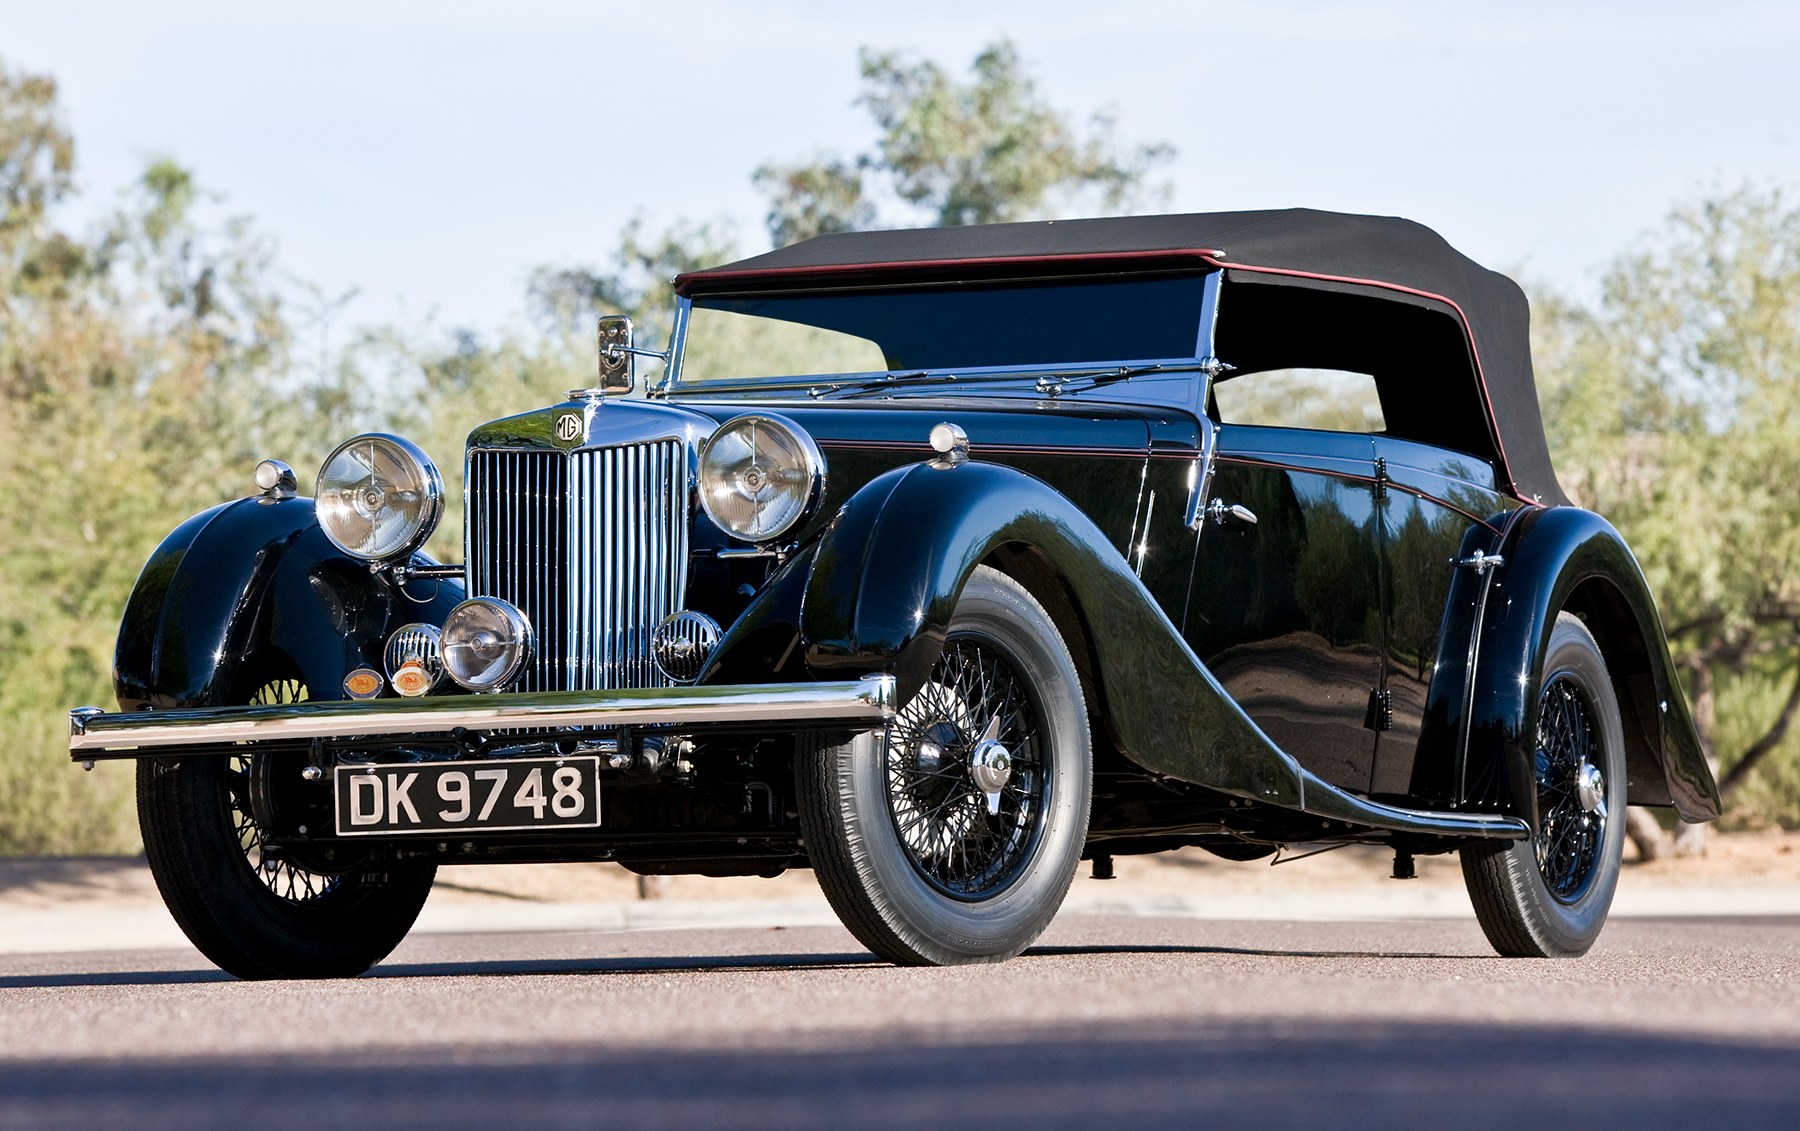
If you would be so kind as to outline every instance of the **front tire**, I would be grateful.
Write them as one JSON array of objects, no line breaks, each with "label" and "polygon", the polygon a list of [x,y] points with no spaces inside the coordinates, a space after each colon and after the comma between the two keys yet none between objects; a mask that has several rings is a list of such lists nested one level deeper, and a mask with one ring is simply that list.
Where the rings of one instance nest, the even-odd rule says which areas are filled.
[{"label": "front tire", "polygon": [[1092,775],[1087,715],[1074,665],[1054,623],[1027,590],[1000,572],[979,566],[958,599],[941,656],[925,686],[887,728],[838,746],[802,743],[796,767],[802,831],[819,883],[845,926],[876,955],[901,965],[946,965],[1000,961],[1016,955],[1040,935],[1061,905],[1079,862],[1086,837]]},{"label": "front tire", "polygon": [[[149,866],[162,896],[176,922],[200,952],[225,971],[244,979],[345,977],[359,974],[390,953],[412,926],[430,891],[435,863],[364,858],[333,871],[318,871],[266,850],[251,791],[274,788],[270,753],[253,754],[140,760],[136,777],[139,820]],[[248,697],[251,703],[291,702],[306,697],[303,686],[291,679],[270,679]],[[298,778],[298,765],[284,768]]]},{"label": "front tire", "polygon": [[1478,919],[1493,948],[1501,955],[1519,957],[1572,957],[1587,953],[1603,928],[1619,875],[1625,827],[1626,773],[1619,707],[1601,651],[1581,620],[1566,612],[1559,615],[1541,670],[1534,777],[1537,793],[1538,824],[1531,839],[1476,846],[1460,852],[1465,881]]}]

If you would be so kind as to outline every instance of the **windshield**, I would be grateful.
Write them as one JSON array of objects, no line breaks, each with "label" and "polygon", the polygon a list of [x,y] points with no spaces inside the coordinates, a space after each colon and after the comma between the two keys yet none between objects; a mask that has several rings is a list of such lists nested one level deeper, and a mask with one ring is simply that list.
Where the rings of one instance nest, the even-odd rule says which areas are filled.
[{"label": "windshield", "polygon": [[1044,368],[1193,359],[1197,354],[1204,275],[1188,275],[896,287],[879,289],[698,296],[691,303],[677,385],[688,386],[762,379],[869,373],[965,372],[1001,368]]}]

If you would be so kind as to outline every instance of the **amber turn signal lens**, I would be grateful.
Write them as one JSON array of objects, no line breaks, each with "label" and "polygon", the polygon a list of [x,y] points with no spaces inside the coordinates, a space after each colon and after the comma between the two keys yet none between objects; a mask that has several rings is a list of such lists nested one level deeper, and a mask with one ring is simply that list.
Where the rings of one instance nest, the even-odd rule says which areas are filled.
[{"label": "amber turn signal lens", "polygon": [[344,680],[344,690],[351,699],[364,700],[373,698],[380,692],[383,682],[380,674],[368,668],[358,668],[347,674]]},{"label": "amber turn signal lens", "polygon": [[422,663],[416,660],[409,660],[401,665],[391,678],[391,683],[395,691],[405,697],[420,697],[430,691],[435,681]]}]

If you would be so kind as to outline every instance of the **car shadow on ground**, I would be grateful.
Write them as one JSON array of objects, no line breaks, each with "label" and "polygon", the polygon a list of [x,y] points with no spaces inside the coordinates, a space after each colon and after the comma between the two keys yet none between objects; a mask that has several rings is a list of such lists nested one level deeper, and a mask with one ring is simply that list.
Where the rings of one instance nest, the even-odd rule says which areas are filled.
[{"label": "car shadow on ground", "polygon": [[0,974],[0,990],[13,989],[180,985],[236,981],[233,976],[219,969],[195,969],[178,970],[140,970],[62,971],[32,974]]},{"label": "car shadow on ground", "polygon": [[[832,971],[890,966],[866,951],[705,955],[581,957],[389,962],[376,966],[362,977],[384,979],[566,975],[571,976],[654,974]],[[1034,946],[1012,961],[1076,956],[1181,955],[1308,959],[1437,960],[1464,962],[1493,955],[1383,950],[1311,950],[1200,945],[1155,944],[1143,945]],[[0,989],[173,985],[234,981],[233,975],[213,969],[115,970],[0,974]]]}]

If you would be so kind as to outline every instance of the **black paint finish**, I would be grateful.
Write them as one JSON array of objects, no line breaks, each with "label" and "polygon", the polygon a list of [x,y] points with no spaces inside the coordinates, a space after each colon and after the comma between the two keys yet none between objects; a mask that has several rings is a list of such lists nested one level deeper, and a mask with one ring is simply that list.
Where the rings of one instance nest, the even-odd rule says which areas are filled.
[{"label": "black paint finish", "polygon": [[[1510,524],[1498,550],[1507,562],[1496,574],[1488,598],[1471,703],[1466,782],[1508,784],[1508,802],[1536,796],[1530,785],[1541,660],[1559,611],[1567,609],[1580,615],[1601,646],[1619,698],[1625,726],[1630,799],[1635,803],[1671,804],[1685,820],[1707,820],[1720,814],[1720,799],[1679,684],[1647,582],[1622,537],[1603,517],[1575,507],[1530,508]],[[1487,799],[1472,793],[1471,804]]]},{"label": "black paint finish", "polygon": [[1363,725],[1371,693],[1380,689],[1383,625],[1379,580],[1381,548],[1373,492],[1374,464],[1368,436],[1226,425],[1220,428],[1218,466],[1210,494],[1226,503],[1246,506],[1258,517],[1254,525],[1232,518],[1210,526],[1201,537],[1187,637],[1195,652],[1268,737],[1322,779],[1358,793],[1368,793],[1377,735]]},{"label": "black paint finish", "polygon": [[311,498],[276,500],[254,497],[222,505],[188,520],[169,535],[148,560],[128,601],[115,654],[115,687],[122,710],[226,704],[242,699],[239,672],[254,660],[284,665],[320,699],[340,699],[344,676],[359,665],[381,670],[381,650],[391,630],[415,620],[439,624],[463,595],[460,581],[414,580],[403,591],[334,547],[316,524]]}]

